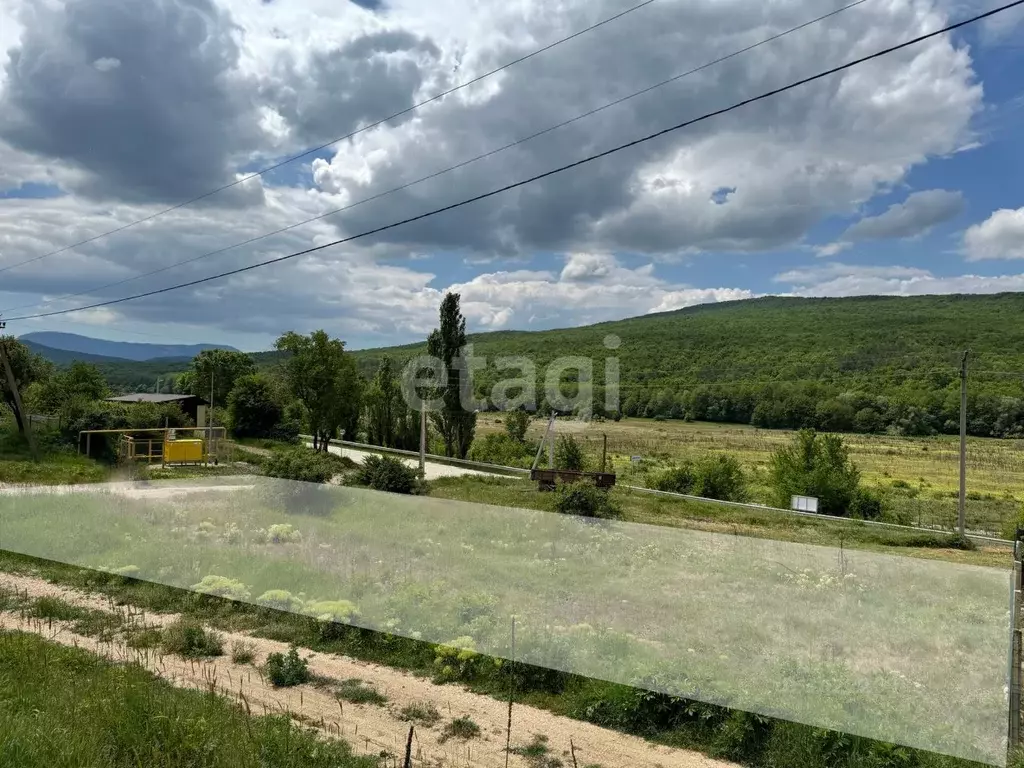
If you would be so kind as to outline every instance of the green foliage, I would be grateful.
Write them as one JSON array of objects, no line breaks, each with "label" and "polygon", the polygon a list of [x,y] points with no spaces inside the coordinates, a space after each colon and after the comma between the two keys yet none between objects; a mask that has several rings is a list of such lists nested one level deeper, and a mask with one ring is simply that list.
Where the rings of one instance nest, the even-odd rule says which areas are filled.
[{"label": "green foliage", "polygon": [[530,421],[530,416],[526,411],[519,409],[505,412],[503,417],[505,434],[512,440],[519,443],[525,442],[525,437]]},{"label": "green foliage", "polygon": [[319,330],[305,336],[289,331],[276,341],[276,349],[286,354],[281,366],[290,393],[303,404],[309,429],[314,438],[314,448],[327,453],[329,439],[336,438],[340,428],[349,437],[356,436],[361,406],[361,385],[356,366],[351,356],[345,353],[345,342],[330,338],[325,331]]},{"label": "green foliage", "polygon": [[107,768],[182,768],[186,766],[228,768],[274,767],[287,768],[375,768],[381,762],[376,758],[355,757],[345,741],[324,739],[294,724],[285,716],[249,717],[242,708],[227,699],[202,691],[177,688],[153,676],[138,664],[113,664],[80,649],[59,646],[27,633],[0,634],[0,700],[18,703],[4,708],[0,763],[21,768],[53,768],[57,766],[103,766]]},{"label": "green foliage", "polygon": [[821,435],[812,430],[800,430],[791,444],[780,449],[773,454],[770,464],[770,483],[774,496],[774,503],[780,507],[788,509],[793,495],[815,496],[819,499],[818,510],[824,514],[839,515],[848,514],[858,488],[860,476],[858,471],[849,458],[849,452],[841,437],[834,435]]},{"label": "green foliage", "polygon": [[274,452],[263,460],[261,465],[264,473],[269,476],[283,479],[308,483],[326,483],[350,465],[335,455],[313,451],[303,446]]},{"label": "green foliage", "polygon": [[231,659],[234,664],[253,664],[255,660],[255,644],[245,641],[234,641],[232,645],[231,654]]},{"label": "green foliage", "polygon": [[723,454],[712,454],[701,457],[697,462],[685,462],[678,466],[669,468],[653,478],[652,487],[658,490],[728,501],[743,501],[747,497],[746,482],[741,466],[735,457]]},{"label": "green foliage", "polygon": [[341,682],[334,690],[335,695],[342,700],[358,704],[370,704],[378,706],[386,705],[388,699],[375,688],[364,684],[360,679],[353,678]]},{"label": "green foliage", "polygon": [[218,633],[208,630],[197,620],[187,617],[182,617],[164,628],[161,643],[165,653],[176,654],[186,658],[199,658],[219,656],[223,654],[223,640]]},{"label": "green foliage", "polygon": [[611,497],[609,491],[597,488],[594,484],[584,481],[560,484],[555,489],[555,510],[561,513],[586,517],[605,518],[618,518],[621,514],[621,510]]},{"label": "green foliage", "polygon": [[438,742],[443,743],[451,739],[469,740],[479,737],[481,732],[480,728],[473,720],[466,716],[461,716],[451,721],[443,728]]},{"label": "green foliage", "polygon": [[858,487],[851,500],[849,508],[849,514],[851,517],[868,520],[878,520],[882,515],[883,505],[881,497],[875,492],[862,487]]},{"label": "green foliage", "polygon": [[287,654],[273,653],[268,655],[264,668],[268,678],[275,687],[288,687],[303,684],[309,682],[311,677],[308,667],[308,661],[300,657],[296,648],[292,647]]},{"label": "green foliage", "polygon": [[507,433],[490,433],[474,440],[468,455],[469,460],[511,467],[530,468],[534,460],[536,452],[536,446],[511,438]]},{"label": "green foliage", "polygon": [[427,728],[431,728],[440,722],[442,716],[440,712],[432,702],[417,702],[407,705],[401,709],[400,714],[403,720],[414,722]]},{"label": "green foliage", "polygon": [[[46,381],[52,374],[53,366],[41,356],[32,352],[29,348],[11,336],[0,336],[0,343],[5,346],[7,359],[20,394],[33,383]],[[19,432],[24,433],[26,417],[18,408],[12,391],[9,387],[5,370],[0,365],[0,404],[8,409],[13,415]]]},{"label": "green foliage", "polygon": [[367,388],[364,395],[367,443],[404,450],[413,450],[418,448],[420,431],[419,414],[406,405],[400,383],[394,371],[391,359],[385,356],[382,360],[374,378]]},{"label": "green foliage", "polygon": [[79,619],[86,615],[86,611],[58,598],[45,596],[38,599],[33,606],[31,612],[33,616],[61,621],[71,621]]},{"label": "green foliage", "polygon": [[412,494],[417,490],[418,484],[417,470],[408,466],[401,460],[395,457],[379,455],[366,455],[357,476],[359,482],[375,490],[403,494]]},{"label": "green foliage", "polygon": [[75,361],[69,366],[58,371],[46,380],[33,385],[29,394],[23,393],[26,406],[30,403],[33,409],[39,412],[60,415],[62,422],[84,409],[89,403],[109,396],[110,390],[102,373],[95,365]]},{"label": "green foliage", "polygon": [[299,543],[302,538],[301,532],[289,524],[276,524],[270,526],[267,531],[267,535],[270,542],[276,544],[284,544]]},{"label": "green foliage", "polygon": [[264,374],[251,374],[238,378],[227,399],[229,423],[234,436],[241,438],[268,438],[288,441],[297,438],[299,431],[299,424],[285,420],[281,393],[277,391],[272,380]]},{"label": "green foliage", "polygon": [[[431,420],[444,442],[446,457],[466,458],[475,434],[476,414],[465,409],[462,403],[463,380],[471,373],[459,364],[459,358],[466,344],[465,319],[460,310],[460,294],[446,293],[440,307],[440,326],[429,334],[426,353],[444,364],[444,379],[438,383],[438,390],[434,396],[443,400],[443,407],[431,413]],[[472,382],[466,381],[467,392],[472,390]]]},{"label": "green foliage", "polygon": [[214,575],[207,575],[198,583],[191,586],[192,591],[201,594],[224,598],[236,601],[248,601],[250,593],[246,585],[239,581],[226,577]]},{"label": "green foliage", "polygon": [[584,471],[588,463],[582,446],[573,435],[562,435],[557,438],[554,457],[556,469],[564,470]]},{"label": "green foliage", "polygon": [[258,597],[255,602],[259,605],[276,610],[293,612],[297,612],[301,610],[303,605],[302,600],[292,595],[292,593],[286,590],[268,590]]},{"label": "green foliage", "polygon": [[214,401],[214,405],[226,403],[231,392],[239,379],[256,373],[255,365],[250,355],[240,352],[219,349],[203,351],[193,359],[189,367],[176,381],[176,386],[181,392],[207,399],[211,397],[211,383]]}]

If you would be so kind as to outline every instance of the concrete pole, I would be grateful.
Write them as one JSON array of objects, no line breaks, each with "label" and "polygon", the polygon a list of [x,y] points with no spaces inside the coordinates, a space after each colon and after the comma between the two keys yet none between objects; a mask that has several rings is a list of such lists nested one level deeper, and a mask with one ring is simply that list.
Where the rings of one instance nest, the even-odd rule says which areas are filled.
[{"label": "concrete pole", "polygon": [[426,445],[427,428],[426,409],[425,404],[421,404],[420,445],[419,467],[421,475],[425,476],[425,467]]},{"label": "concrete pole", "polygon": [[960,537],[965,535],[966,470],[966,443],[967,421],[967,387],[968,351],[964,351],[962,356],[961,371],[960,444],[959,469],[958,531]]}]

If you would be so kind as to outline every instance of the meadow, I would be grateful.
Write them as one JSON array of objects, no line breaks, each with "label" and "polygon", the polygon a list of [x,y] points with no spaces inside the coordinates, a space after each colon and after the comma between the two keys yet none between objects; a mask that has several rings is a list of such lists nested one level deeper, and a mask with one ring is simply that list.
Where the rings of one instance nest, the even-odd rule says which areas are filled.
[{"label": "meadow", "polygon": [[179,496],[156,487],[130,494],[75,492],[14,495],[3,498],[1,545],[3,549],[310,616],[328,629],[337,622],[440,645],[438,674],[456,679],[461,668],[511,657],[509,618],[517,618],[516,660],[533,665],[921,748],[991,762],[998,753],[1004,706],[1001,691],[1005,662],[1006,571],[861,552],[501,508],[276,481],[241,486],[236,478],[198,482],[206,492]]},{"label": "meadow", "polygon": [[[568,420],[556,422],[557,434],[572,434],[584,444],[592,469],[599,467],[603,444],[603,435],[607,435],[609,464],[621,483],[647,487],[658,470],[711,453],[731,454],[741,462],[749,482],[750,500],[759,504],[768,502],[767,473],[771,453],[793,439],[793,431],[760,429],[745,425],[625,418],[617,422],[610,420],[587,422]],[[959,439],[953,436],[907,437],[884,435],[842,434],[865,484],[883,494],[883,519],[895,523],[954,529],[956,522],[959,481]],[[1010,537],[1024,497],[1024,440],[970,437],[967,446],[968,528],[980,532]],[[477,434],[481,436],[503,430],[500,414],[482,413],[478,415]],[[527,437],[538,441],[545,431],[547,420],[533,419]]]}]

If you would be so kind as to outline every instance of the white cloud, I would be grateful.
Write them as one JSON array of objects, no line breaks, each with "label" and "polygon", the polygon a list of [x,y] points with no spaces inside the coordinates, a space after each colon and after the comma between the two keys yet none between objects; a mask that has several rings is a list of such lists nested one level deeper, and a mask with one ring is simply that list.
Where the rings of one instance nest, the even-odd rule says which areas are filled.
[{"label": "white cloud", "polygon": [[916,237],[925,234],[938,225],[958,215],[965,208],[962,192],[936,189],[911,193],[903,203],[893,204],[884,212],[876,216],[862,218],[847,229],[843,236],[844,241]]},{"label": "white cloud", "polygon": [[100,72],[108,72],[116,69],[121,66],[121,62],[119,59],[112,57],[103,57],[93,61],[93,67]]},{"label": "white cloud", "polygon": [[968,261],[975,261],[989,259],[1015,259],[1024,258],[1024,207],[1017,209],[1002,209],[995,211],[986,221],[971,226],[964,234],[964,250]]},{"label": "white cloud", "polygon": [[969,274],[952,276],[937,276],[925,269],[899,266],[858,266],[839,264],[831,264],[826,266],[786,272],[776,276],[775,282],[790,285],[789,295],[806,296],[913,295],[983,293],[998,293],[1024,290],[1024,274],[991,276]]}]

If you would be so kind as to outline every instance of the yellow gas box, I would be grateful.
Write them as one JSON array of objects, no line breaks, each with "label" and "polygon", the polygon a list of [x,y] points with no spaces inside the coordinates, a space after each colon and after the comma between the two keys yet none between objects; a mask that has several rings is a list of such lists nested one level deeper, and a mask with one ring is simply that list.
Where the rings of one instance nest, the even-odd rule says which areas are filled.
[{"label": "yellow gas box", "polygon": [[204,441],[200,439],[165,440],[163,452],[163,460],[165,464],[184,463],[201,463],[204,459]]}]

